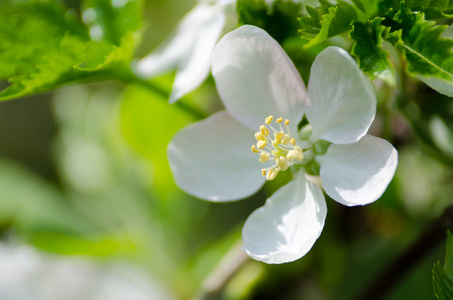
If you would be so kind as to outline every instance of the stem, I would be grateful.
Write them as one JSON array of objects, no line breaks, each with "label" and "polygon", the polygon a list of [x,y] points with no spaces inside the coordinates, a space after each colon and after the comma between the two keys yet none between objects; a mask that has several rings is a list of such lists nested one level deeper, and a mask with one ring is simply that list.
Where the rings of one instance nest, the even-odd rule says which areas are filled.
[{"label": "stem", "polygon": [[241,243],[237,242],[227,254],[220,262],[209,276],[205,280],[202,285],[202,291],[198,297],[195,297],[194,300],[211,300],[220,299],[224,289],[228,283],[233,277],[249,260],[248,256],[245,253],[241,248]]},{"label": "stem", "polygon": [[447,229],[453,229],[453,204],[452,206],[447,207],[443,215],[433,223],[431,225],[428,229],[424,231],[420,237],[416,240],[388,266],[365,292],[356,299],[363,300],[384,299],[387,294],[396,286],[399,281],[403,279],[408,272],[420,261],[427,255],[439,244],[445,240],[445,233]]},{"label": "stem", "polygon": [[[126,74],[122,74],[117,78],[120,80],[127,83],[133,83],[138,84],[143,87],[154,93],[158,94],[163,101],[168,101],[170,95],[169,92],[162,88],[152,82],[138,78],[133,72],[129,70]],[[190,114],[198,120],[206,118],[209,115],[181,101],[176,101],[173,105],[183,111]]]}]

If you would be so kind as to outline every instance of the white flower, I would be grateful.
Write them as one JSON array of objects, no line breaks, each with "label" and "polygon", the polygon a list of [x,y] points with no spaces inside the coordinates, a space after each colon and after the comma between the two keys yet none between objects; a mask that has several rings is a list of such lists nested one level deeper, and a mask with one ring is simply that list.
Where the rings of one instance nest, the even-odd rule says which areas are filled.
[{"label": "white flower", "polygon": [[[174,136],[168,148],[168,155],[175,182],[185,191],[200,198],[212,201],[229,201],[246,197],[256,192],[266,180],[272,180],[280,172],[290,169],[295,170],[296,178],[276,192],[248,218],[243,230],[244,249],[250,257],[268,263],[281,263],[293,261],[305,255],[311,248],[323,229],[327,209],[322,191],[319,187],[306,179],[305,170],[319,171],[322,184],[327,194],[338,202],[349,206],[370,204],[381,196],[393,177],[397,164],[397,152],[391,144],[384,140],[366,134],[375,116],[376,99],[374,89],[369,81],[346,51],[337,47],[329,47],[319,54],[312,66],[308,89],[308,94],[297,70],[280,45],[264,31],[256,27],[245,25],[226,35],[220,40],[213,54],[212,72],[226,109],[183,129]],[[298,131],[298,125],[304,114],[310,123]],[[263,163],[267,167],[262,170],[264,177],[259,175]],[[255,134],[256,144],[249,148]],[[288,119],[274,119],[272,115]]]},{"label": "white flower", "polygon": [[236,3],[236,0],[219,0],[215,1],[200,1],[181,21],[178,25],[174,36],[167,41],[155,51],[151,53],[133,66],[135,73],[139,76],[148,79],[176,70],[176,75],[174,81],[170,98],[170,103],[174,102],[195,89],[203,83],[209,74],[212,54],[215,45],[220,37],[226,21],[226,12],[231,9],[230,4]]}]

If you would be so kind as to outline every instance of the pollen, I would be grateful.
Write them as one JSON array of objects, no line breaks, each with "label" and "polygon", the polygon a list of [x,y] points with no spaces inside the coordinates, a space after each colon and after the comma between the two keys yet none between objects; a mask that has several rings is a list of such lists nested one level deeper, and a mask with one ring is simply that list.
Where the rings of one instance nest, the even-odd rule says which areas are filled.
[{"label": "pollen", "polygon": [[269,130],[266,126],[262,125],[260,127],[260,132],[265,136],[269,135]]},{"label": "pollen", "polygon": [[265,119],[265,124],[268,124],[266,125],[270,124],[273,119],[273,117],[274,116],[270,115]]},{"label": "pollen", "polygon": [[289,119],[284,119],[280,117],[275,120],[274,126],[273,127],[272,122],[275,118],[271,115],[265,119],[265,125],[261,125],[258,132],[255,133],[256,144],[251,147],[252,153],[259,153],[259,157],[258,160],[262,163],[275,163],[267,168],[261,170],[262,175],[269,181],[274,179],[280,171],[285,171],[295,164],[300,164],[304,157],[302,148],[297,145],[297,140],[291,136],[289,126],[290,122]]}]

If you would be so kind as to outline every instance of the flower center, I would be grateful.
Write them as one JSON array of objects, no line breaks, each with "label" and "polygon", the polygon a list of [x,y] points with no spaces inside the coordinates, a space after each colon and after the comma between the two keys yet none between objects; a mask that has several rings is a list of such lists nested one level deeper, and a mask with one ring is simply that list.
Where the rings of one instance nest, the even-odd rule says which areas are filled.
[{"label": "flower center", "polygon": [[262,169],[262,176],[265,176],[268,181],[273,180],[277,175],[279,171],[286,171],[292,164],[299,163],[304,159],[302,148],[296,144],[296,139],[292,137],[289,127],[289,120],[281,117],[275,120],[276,125],[278,125],[277,129],[271,124],[274,118],[271,114],[265,120],[265,125],[260,125],[260,131],[255,133],[255,137],[257,141],[256,145],[252,145],[251,150],[255,153],[259,153],[259,162],[264,163],[271,159],[276,163],[271,167]]}]

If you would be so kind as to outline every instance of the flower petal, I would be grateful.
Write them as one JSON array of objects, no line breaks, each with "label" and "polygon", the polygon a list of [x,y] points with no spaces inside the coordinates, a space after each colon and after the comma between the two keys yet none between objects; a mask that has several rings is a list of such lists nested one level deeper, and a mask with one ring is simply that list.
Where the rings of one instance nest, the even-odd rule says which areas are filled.
[{"label": "flower petal", "polygon": [[344,145],[340,145],[332,144],[324,156],[319,156],[317,159],[321,166],[320,173],[322,183],[326,193],[336,201],[346,206],[365,205],[371,203],[379,199],[386,189],[393,177],[397,167],[398,155],[396,150],[390,143],[383,139],[369,135],[366,135],[356,143]]},{"label": "flower petal", "polygon": [[236,119],[253,130],[257,130],[267,116],[271,115],[291,119],[293,132],[297,132],[297,124],[302,118],[307,101],[305,87],[299,74],[294,65],[279,44],[268,34],[263,30],[257,27],[249,25],[245,25],[225,35],[219,42],[214,51],[212,65],[212,73],[216,81],[216,86],[228,112],[233,115]]},{"label": "flower petal", "polygon": [[349,54],[341,48],[337,47],[328,47],[319,54],[312,65],[308,91],[311,103],[305,114],[313,128],[312,141],[323,139],[338,144],[346,144],[356,142],[367,133],[369,127],[374,119],[376,110],[376,98],[374,89],[372,85]]},{"label": "flower petal", "polygon": [[213,201],[227,201],[240,199],[255,193],[263,184],[265,180],[261,175],[260,171],[262,167],[258,160],[257,154],[251,152],[250,147],[255,141],[253,132],[238,122],[226,112],[222,111],[211,116],[206,119],[186,127],[179,131],[173,138],[168,147],[168,155],[171,171],[178,186],[188,193],[200,198]]},{"label": "flower petal", "polygon": [[306,180],[302,171],[296,179],[281,188],[267,200],[264,206],[256,210],[250,215],[245,224],[242,232],[244,244],[244,249],[249,256],[257,260],[273,264],[290,262],[298,259],[305,255],[312,247],[322,231],[327,211],[327,207],[322,193],[319,187]]},{"label": "flower petal", "polygon": [[216,43],[220,37],[224,25],[225,19],[220,6],[203,3],[199,3],[187,14],[179,24],[174,36],[155,51],[137,63],[134,68],[137,75],[146,78],[151,78],[171,71],[177,68],[177,72],[170,97],[170,103],[175,101],[197,88],[205,80],[209,73],[212,54]]},{"label": "flower petal", "polygon": [[[202,23],[200,22],[196,35],[196,40],[190,56],[181,61],[178,68],[170,97],[170,104],[181,98],[185,95],[199,87],[205,80],[210,73],[211,60],[215,46],[220,37],[225,22],[225,18],[219,6],[209,5],[205,4],[204,19]],[[205,3],[201,3],[197,5],[200,6]]]}]

